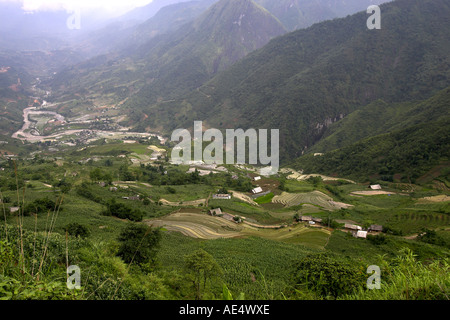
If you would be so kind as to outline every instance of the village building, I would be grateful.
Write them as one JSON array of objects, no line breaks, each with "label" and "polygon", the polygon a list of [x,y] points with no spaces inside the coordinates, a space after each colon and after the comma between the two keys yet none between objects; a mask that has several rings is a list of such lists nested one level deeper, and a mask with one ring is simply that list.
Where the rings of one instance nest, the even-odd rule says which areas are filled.
[{"label": "village building", "polygon": [[362,227],[361,227],[357,225],[351,224],[347,224],[347,222],[344,226],[344,230],[345,229],[349,231],[357,231],[362,230]]},{"label": "village building", "polygon": [[123,199],[136,201],[140,200],[140,196],[138,195],[135,196],[123,197],[121,198]]},{"label": "village building", "polygon": [[220,208],[217,208],[209,210],[209,214],[212,216],[218,216],[223,214]]},{"label": "village building", "polygon": [[213,194],[213,199],[226,200],[227,200],[231,199],[231,195],[229,194]]},{"label": "village building", "polygon": [[367,231],[364,231],[360,230],[358,231],[353,233],[353,236],[357,238],[366,238],[367,236]]},{"label": "village building", "polygon": [[255,194],[257,194],[263,192],[262,188],[261,187],[257,187],[257,188],[252,189],[252,193]]},{"label": "village building", "polygon": [[378,232],[382,232],[383,230],[383,226],[381,225],[371,225],[368,229],[368,231]]},{"label": "village building", "polygon": [[380,190],[383,188],[378,184],[374,184],[376,185],[370,185],[369,187],[373,190]]}]

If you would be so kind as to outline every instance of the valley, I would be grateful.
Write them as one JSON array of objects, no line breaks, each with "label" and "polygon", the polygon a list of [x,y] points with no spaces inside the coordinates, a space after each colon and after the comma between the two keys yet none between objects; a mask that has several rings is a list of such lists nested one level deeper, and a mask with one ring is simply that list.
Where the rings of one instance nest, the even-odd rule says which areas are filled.
[{"label": "valley", "polygon": [[[450,289],[449,259],[450,255],[450,68],[449,3],[444,0],[346,1],[314,0],[202,0],[196,1],[156,0],[120,16],[68,32],[57,26],[66,19],[65,12],[51,12],[55,20],[47,21],[45,11],[36,11],[19,34],[0,40],[0,300],[226,300],[233,298],[257,300],[448,300]],[[204,149],[216,155],[234,154],[235,140],[228,146],[228,133],[241,128],[248,136],[241,140],[245,154],[242,161],[207,161]],[[0,27],[10,31],[23,17],[20,8],[0,2]],[[367,5],[379,4],[383,17],[382,30],[367,30]],[[380,266],[382,287],[373,291],[367,286],[368,266]],[[66,285],[69,265],[81,268],[81,290],[73,290]],[[270,131],[267,145],[251,136],[257,129]],[[186,128],[182,141],[171,141],[175,129]],[[174,155],[181,150],[192,157],[184,161]],[[254,164],[249,158],[259,154]]]}]

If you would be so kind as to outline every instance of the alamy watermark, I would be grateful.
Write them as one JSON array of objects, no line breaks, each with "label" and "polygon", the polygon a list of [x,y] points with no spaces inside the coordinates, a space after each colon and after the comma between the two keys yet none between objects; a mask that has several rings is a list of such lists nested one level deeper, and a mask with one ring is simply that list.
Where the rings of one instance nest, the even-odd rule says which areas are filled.
[{"label": "alamy watermark", "polygon": [[77,290],[81,289],[81,271],[79,267],[75,265],[72,265],[67,268],[67,280],[66,284],[68,289],[70,290],[77,289]]},{"label": "alamy watermark", "polygon": [[66,23],[67,28],[71,30],[77,30],[81,29],[81,9],[79,8],[73,8],[66,11],[71,15],[67,18]]},{"label": "alamy watermark", "polygon": [[[226,142],[221,131],[217,129],[209,129],[203,132],[203,128],[202,121],[194,121],[193,139],[188,129],[178,129],[173,132],[171,137],[171,141],[180,141],[173,149],[171,155],[171,159],[173,163],[188,164],[196,163],[215,164],[245,164],[248,158],[248,164],[258,165],[256,164],[269,165],[268,174],[274,174],[278,172],[279,166],[279,129],[270,129],[270,156],[268,145],[268,129],[249,129],[245,131],[242,129],[225,129]],[[203,142],[212,142],[207,146],[203,149]],[[192,141],[193,143],[193,158],[192,155]],[[224,152],[225,154],[225,163],[224,160]]]},{"label": "alamy watermark", "polygon": [[373,14],[368,18],[367,23],[367,28],[370,30],[377,29],[381,29],[381,10],[379,6],[375,5],[372,5],[368,7],[367,12],[369,14]]},{"label": "alamy watermark", "polygon": [[375,265],[372,265],[368,267],[366,272],[369,274],[373,274],[367,279],[367,283],[366,284],[368,289],[372,290],[375,289],[381,289],[381,271],[379,266]]}]

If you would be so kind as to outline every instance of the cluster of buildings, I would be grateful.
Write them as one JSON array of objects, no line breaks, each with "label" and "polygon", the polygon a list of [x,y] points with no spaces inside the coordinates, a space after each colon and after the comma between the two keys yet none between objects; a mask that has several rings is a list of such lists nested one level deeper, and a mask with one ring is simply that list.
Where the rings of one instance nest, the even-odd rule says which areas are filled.
[{"label": "cluster of buildings", "polygon": [[[360,226],[355,224],[345,223],[344,226],[344,231],[349,232],[355,237],[358,238],[367,238],[367,234],[371,232],[378,233],[383,231],[383,226],[381,225],[376,225],[374,224],[365,230]],[[323,220],[321,218],[317,218],[310,216],[300,216],[298,220],[302,222],[306,222],[312,225],[318,224],[322,224]]]},{"label": "cluster of buildings", "polygon": [[383,228],[383,226],[379,225],[372,225],[366,230],[362,230],[364,229],[360,226],[353,224],[345,224],[344,226],[344,230],[348,231],[346,232],[351,232],[354,237],[359,238],[367,238],[367,234],[370,232],[382,232]]}]

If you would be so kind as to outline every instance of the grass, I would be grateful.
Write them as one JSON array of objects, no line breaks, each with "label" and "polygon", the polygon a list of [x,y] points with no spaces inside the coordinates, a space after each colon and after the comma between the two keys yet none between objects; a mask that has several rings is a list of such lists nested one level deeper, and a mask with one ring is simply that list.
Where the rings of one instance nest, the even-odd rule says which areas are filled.
[{"label": "grass", "polygon": [[[205,214],[207,208],[197,207],[196,213],[204,213],[191,219],[172,220],[173,224],[163,228],[163,238],[159,254],[161,266],[155,273],[161,275],[172,271],[182,275],[183,257],[201,247],[212,254],[224,270],[224,280],[232,292],[244,292],[248,299],[283,298],[282,293],[288,291],[292,264],[310,252],[329,251],[372,264],[379,255],[394,257],[401,248],[408,247],[416,253],[420,262],[449,256],[448,248],[431,245],[397,236],[387,235],[387,243],[377,245],[366,239],[357,239],[340,231],[329,232],[301,224],[276,230],[270,229],[257,229],[244,224],[222,223]],[[419,231],[424,227],[435,229],[445,240],[450,240],[448,227],[450,222],[446,203],[419,203],[416,196],[435,195],[436,191],[420,189],[414,196],[393,195],[389,196],[352,197],[347,194],[353,190],[363,190],[361,185],[342,185],[334,187],[341,192],[339,200],[355,205],[352,209],[325,212],[314,205],[293,206],[288,208],[271,202],[279,190],[257,199],[260,206],[254,206],[234,198],[230,200],[210,200],[209,206],[221,207],[223,211],[245,217],[247,221],[265,224],[291,223],[294,213],[309,214],[324,218],[330,215],[334,219],[352,219],[360,224],[373,223],[391,226],[407,235]],[[19,190],[19,198],[24,197],[27,203],[43,197],[55,198],[61,194],[46,186],[72,172],[77,172],[77,176],[69,179],[75,185],[64,197],[62,208],[52,226],[53,234],[64,240],[64,228],[67,224],[75,222],[86,226],[90,232],[89,241],[98,244],[103,243],[113,247],[119,233],[128,221],[102,215],[103,205],[78,196],[75,187],[84,180],[88,182],[90,170],[102,165],[101,161],[92,165],[79,165],[76,161],[90,154],[97,154],[97,147],[101,154],[109,154],[115,150],[109,145],[96,147],[65,157],[64,164],[23,162],[18,172],[27,187],[25,193]],[[122,200],[123,196],[142,194],[156,200],[161,198],[178,203],[206,198],[217,189],[217,185],[192,185],[170,186],[175,192],[170,192],[166,186],[149,186],[141,182],[128,184],[128,189],[119,189],[116,193],[97,184],[90,185],[94,194],[102,199],[116,198],[118,202],[146,211],[146,219],[171,220],[166,216],[178,208],[153,204],[146,206],[140,201]],[[48,230],[51,213],[27,217],[7,214],[7,223],[15,226],[19,220],[24,230],[35,231],[41,234]],[[302,181],[287,181],[286,185],[295,197],[310,196],[315,189],[312,184]],[[8,184],[15,179],[11,177],[12,172],[8,167],[3,176],[2,195],[10,198],[10,202],[5,204],[6,209],[17,201],[17,190],[9,190]],[[220,235],[209,241],[184,236],[172,225],[181,223],[198,233],[209,234],[214,232]],[[103,170],[115,172],[122,162],[115,161],[113,165]],[[37,180],[29,180],[36,172],[42,175]],[[128,148],[138,146],[119,144]],[[193,209],[185,208],[183,213]],[[230,235],[234,238],[224,238]]]},{"label": "grass", "polygon": [[271,203],[273,196],[274,198],[274,193],[271,192],[263,196],[256,198],[255,201],[256,203],[261,204]]},{"label": "grass", "polygon": [[244,292],[246,299],[283,299],[282,292],[286,292],[290,284],[290,267],[307,254],[316,250],[297,245],[255,237],[230,239],[203,240],[191,239],[175,233],[164,232],[158,257],[164,270],[171,270],[178,272],[182,271],[185,256],[200,248],[210,253],[222,268],[224,272],[223,280],[227,283],[228,288],[233,292]]}]

